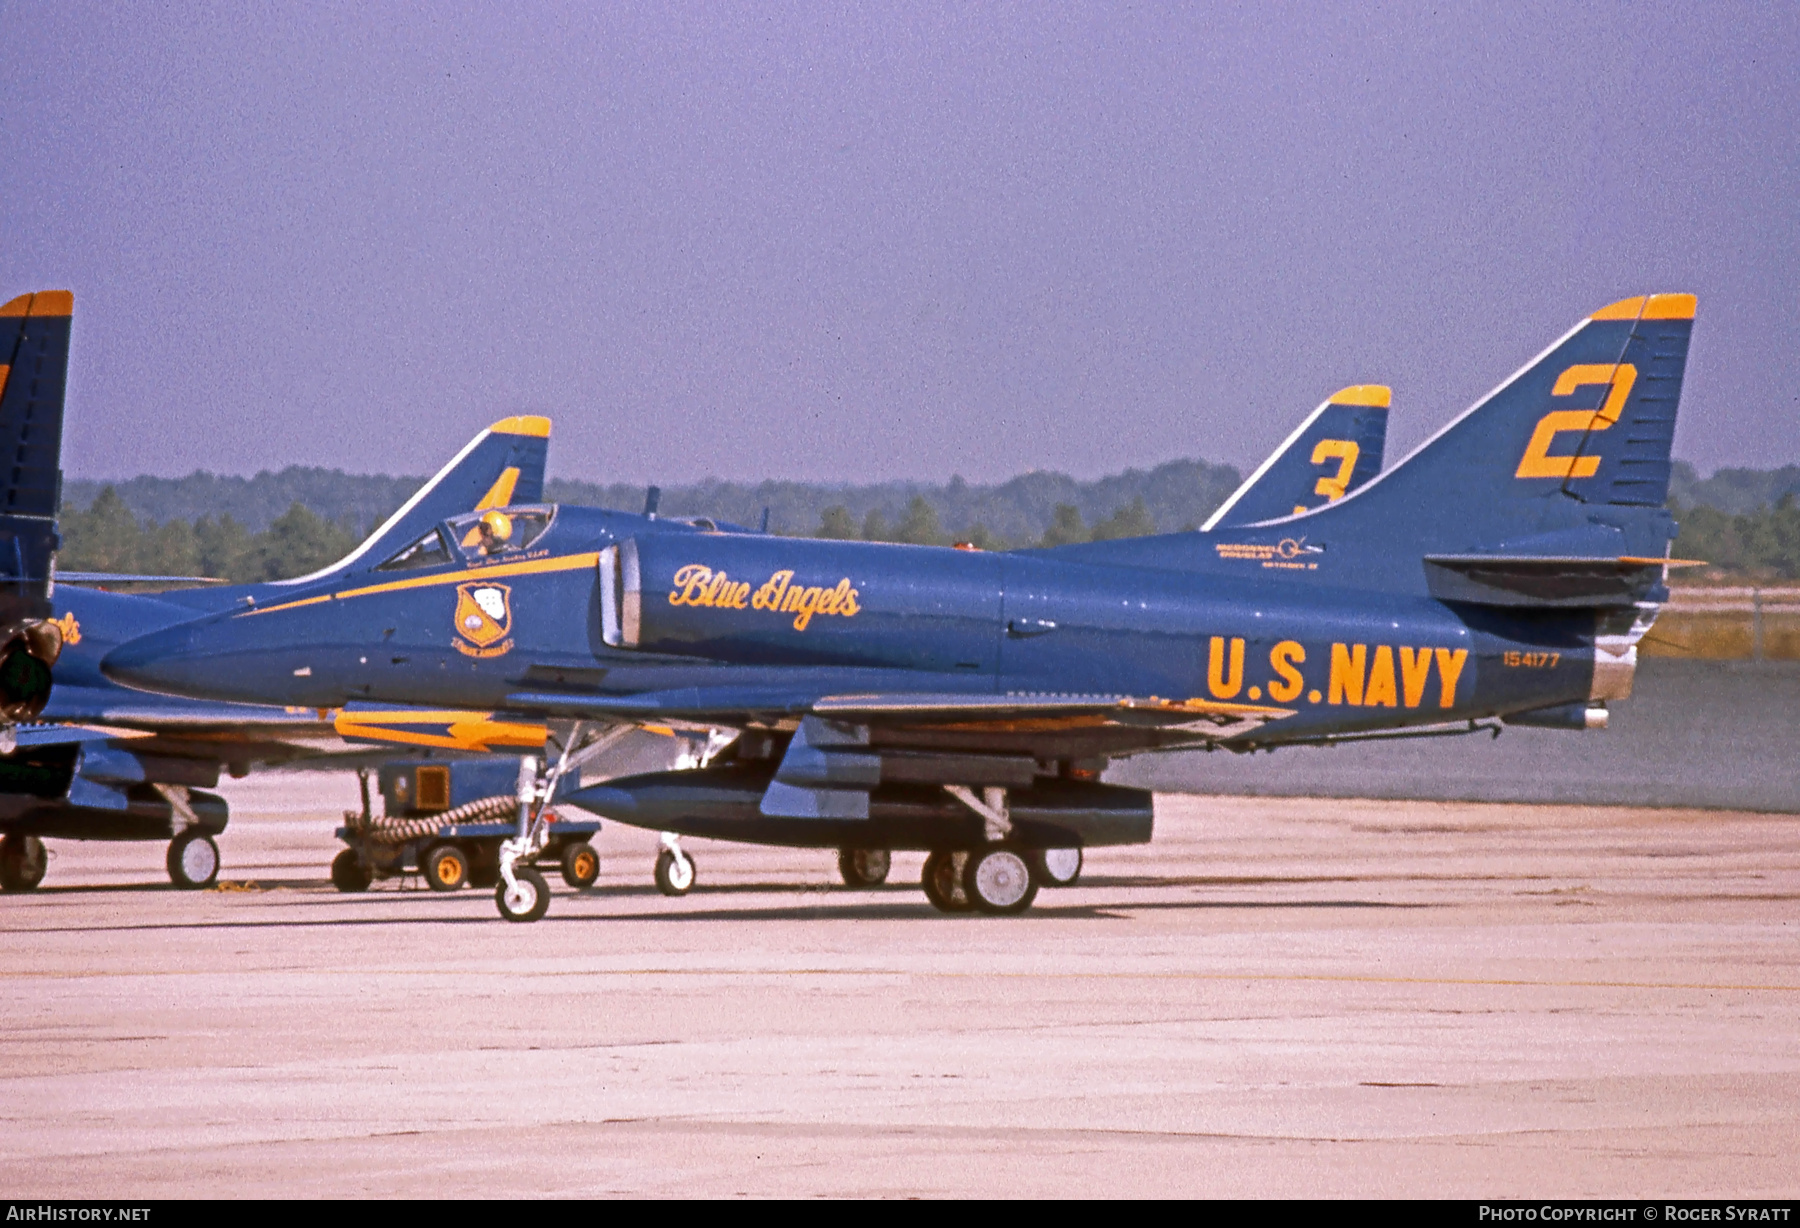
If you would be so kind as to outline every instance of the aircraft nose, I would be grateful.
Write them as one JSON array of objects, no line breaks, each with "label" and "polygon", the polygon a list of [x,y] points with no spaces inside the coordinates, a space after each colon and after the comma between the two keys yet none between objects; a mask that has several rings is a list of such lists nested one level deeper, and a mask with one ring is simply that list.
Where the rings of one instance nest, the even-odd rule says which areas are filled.
[{"label": "aircraft nose", "polygon": [[190,689],[200,671],[192,634],[187,628],[171,628],[142,636],[117,646],[102,659],[99,669],[106,678],[121,685],[141,690],[177,694],[185,694],[184,685]]}]

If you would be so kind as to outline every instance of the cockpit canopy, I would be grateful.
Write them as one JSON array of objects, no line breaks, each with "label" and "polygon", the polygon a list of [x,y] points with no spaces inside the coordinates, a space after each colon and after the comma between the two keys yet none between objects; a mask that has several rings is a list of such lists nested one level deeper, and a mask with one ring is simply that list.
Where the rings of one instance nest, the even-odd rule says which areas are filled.
[{"label": "cockpit canopy", "polygon": [[551,525],[557,512],[556,505],[531,505],[479,510],[446,520],[375,568],[380,571],[405,571],[456,562],[471,563],[519,554],[529,549]]}]

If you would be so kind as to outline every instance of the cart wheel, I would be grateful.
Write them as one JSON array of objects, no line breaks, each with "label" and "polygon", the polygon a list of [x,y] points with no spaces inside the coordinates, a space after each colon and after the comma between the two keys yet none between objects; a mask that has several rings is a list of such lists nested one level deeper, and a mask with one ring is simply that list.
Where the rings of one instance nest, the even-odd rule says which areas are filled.
[{"label": "cart wheel", "polygon": [[44,878],[47,868],[47,851],[41,839],[29,835],[7,834],[0,842],[0,889],[10,893],[34,890]]},{"label": "cart wheel", "polygon": [[660,852],[655,865],[654,878],[659,891],[668,896],[676,897],[685,895],[693,888],[696,878],[695,860],[684,852],[665,848]]},{"label": "cart wheel", "polygon": [[515,882],[510,891],[503,878],[496,888],[496,902],[502,917],[511,922],[534,922],[544,916],[549,906],[550,896],[546,881],[540,872],[529,866],[515,865],[513,869]]},{"label": "cart wheel", "polygon": [[561,854],[561,866],[563,878],[568,885],[577,889],[585,889],[592,886],[600,874],[600,857],[590,843],[584,841],[563,846]]},{"label": "cart wheel", "polygon": [[352,893],[366,891],[372,880],[372,874],[361,862],[354,849],[346,848],[338,853],[331,866],[331,878],[334,885],[340,892]]},{"label": "cart wheel", "polygon": [[469,859],[461,848],[453,844],[446,843],[433,846],[427,854],[423,863],[424,876],[432,891],[452,892],[461,888],[469,878]]},{"label": "cart wheel", "polygon": [[175,838],[170,844],[166,861],[167,870],[173,884],[182,889],[195,889],[207,887],[216,881],[221,862],[218,848],[209,835],[201,831],[189,829]]}]

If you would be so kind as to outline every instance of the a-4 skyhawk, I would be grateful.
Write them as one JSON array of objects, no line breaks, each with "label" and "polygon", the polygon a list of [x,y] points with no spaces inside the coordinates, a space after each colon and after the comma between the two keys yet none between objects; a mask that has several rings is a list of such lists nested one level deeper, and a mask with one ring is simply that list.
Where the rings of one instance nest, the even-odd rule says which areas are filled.
[{"label": "a-4 skyhawk", "polygon": [[[499,710],[558,721],[572,760],[587,729],[616,722],[687,721],[743,731],[705,770],[632,776],[583,789],[572,799],[604,816],[656,829],[771,843],[928,850],[925,891],[939,907],[1015,913],[1032,902],[1031,850],[1149,841],[1152,796],[1096,779],[1109,758],[1172,748],[1260,749],[1471,723],[1486,717],[1579,730],[1605,724],[1607,704],[1629,695],[1637,642],[1658,612],[1674,524],[1665,507],[1673,432],[1694,314],[1693,296],[1657,293],[1597,310],[1398,465],[1340,499],[1247,525],[1012,553],[659,530],[638,516],[570,506],[511,509],[530,537],[526,555],[488,562],[438,557],[376,585],[322,586],[280,602],[162,631],[114,650],[103,669],[125,684],[210,698],[327,706],[357,698]],[[540,916],[544,891],[508,860],[498,894],[505,915]]]}]

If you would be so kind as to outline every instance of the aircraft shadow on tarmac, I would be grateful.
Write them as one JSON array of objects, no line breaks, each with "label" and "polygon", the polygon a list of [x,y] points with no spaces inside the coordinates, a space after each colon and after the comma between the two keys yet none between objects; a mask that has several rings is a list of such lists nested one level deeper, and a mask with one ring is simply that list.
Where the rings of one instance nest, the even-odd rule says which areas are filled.
[{"label": "aircraft shadow on tarmac", "polygon": [[[673,923],[802,920],[945,920],[925,901],[871,901],[863,891],[856,900],[840,896],[827,903],[830,892],[813,889],[819,903],[761,908],[688,906],[662,913],[552,913],[544,921],[575,923],[634,922]],[[1130,920],[1133,913],[1160,911],[1261,910],[1420,909],[1443,907],[1437,904],[1348,899],[1310,900],[1198,900],[1041,904],[1027,916],[1044,919],[1101,919]],[[22,926],[5,928],[7,933],[102,932],[143,932],[192,929],[258,929],[392,926],[414,924],[493,924],[490,916],[448,916],[436,912],[413,916],[247,919],[212,918],[135,924]],[[406,893],[422,905],[429,900],[444,904],[467,901],[485,893],[447,894],[422,892]],[[369,906],[390,900],[397,892],[325,897],[347,904]],[[174,889],[154,886],[59,888],[61,893]],[[741,885],[708,889],[710,893],[768,891],[766,887]],[[596,892],[573,898],[601,899],[612,892]],[[968,920],[989,920],[978,913],[962,914]],[[316,888],[311,881],[295,885]]]}]

